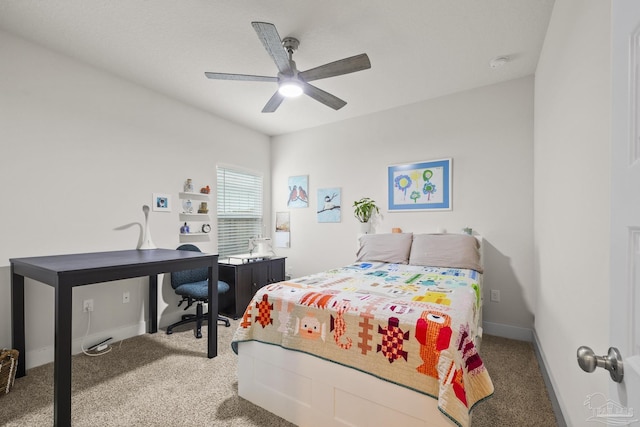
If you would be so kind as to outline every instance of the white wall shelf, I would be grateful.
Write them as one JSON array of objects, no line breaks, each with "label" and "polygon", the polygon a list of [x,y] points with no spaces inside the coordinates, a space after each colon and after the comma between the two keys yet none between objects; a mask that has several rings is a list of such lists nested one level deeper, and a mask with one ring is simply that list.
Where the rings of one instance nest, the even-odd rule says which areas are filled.
[{"label": "white wall shelf", "polygon": [[189,213],[181,212],[180,215],[181,219],[183,217],[187,218],[188,217],[194,220],[203,220],[209,218],[209,214],[207,213]]},{"label": "white wall shelf", "polygon": [[211,195],[207,193],[191,192],[180,192],[179,194],[179,198],[182,199],[190,199],[190,198],[202,200],[208,200],[210,196]]},{"label": "white wall shelf", "polygon": [[181,202],[188,200],[193,201],[191,206],[194,212],[180,212],[179,217],[181,226],[187,223],[192,231],[188,233],[179,232],[180,240],[192,238],[209,239],[210,233],[202,232],[202,226],[205,224],[210,223],[210,218],[209,213],[198,213],[197,210],[200,201],[208,201],[210,198],[210,194],[206,193],[192,192],[179,192],[179,198],[181,201],[180,209],[184,209],[184,204]]}]

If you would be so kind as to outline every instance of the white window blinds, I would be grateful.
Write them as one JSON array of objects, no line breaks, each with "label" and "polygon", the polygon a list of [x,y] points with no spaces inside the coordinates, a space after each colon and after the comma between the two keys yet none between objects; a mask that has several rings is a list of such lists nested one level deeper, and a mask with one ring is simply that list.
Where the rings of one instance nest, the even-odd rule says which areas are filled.
[{"label": "white window blinds", "polygon": [[218,232],[218,250],[220,258],[248,252],[249,238],[260,236],[262,232],[263,216],[262,204],[263,182],[262,176],[243,171],[236,170],[224,167],[217,167],[217,210]]}]

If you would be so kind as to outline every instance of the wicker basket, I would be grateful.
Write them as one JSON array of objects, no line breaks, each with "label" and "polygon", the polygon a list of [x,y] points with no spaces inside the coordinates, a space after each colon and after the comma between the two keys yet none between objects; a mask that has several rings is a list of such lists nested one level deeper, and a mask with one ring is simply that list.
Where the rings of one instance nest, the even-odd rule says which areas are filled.
[{"label": "wicker basket", "polygon": [[1,349],[0,352],[0,398],[9,392],[14,383],[17,369],[19,352],[16,350]]}]

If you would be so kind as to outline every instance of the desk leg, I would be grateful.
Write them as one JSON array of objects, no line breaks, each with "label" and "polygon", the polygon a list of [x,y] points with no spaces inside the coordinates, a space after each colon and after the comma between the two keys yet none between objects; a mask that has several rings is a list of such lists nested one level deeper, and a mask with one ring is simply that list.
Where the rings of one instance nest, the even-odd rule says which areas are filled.
[{"label": "desk leg", "polygon": [[149,278],[149,333],[157,333],[157,275],[150,275]]},{"label": "desk leg", "polygon": [[208,335],[208,358],[212,358],[217,356],[217,329],[218,307],[218,292],[217,285],[218,281],[217,262],[215,268],[211,266],[208,267],[208,306],[208,317],[207,321]]},{"label": "desk leg", "polygon": [[17,365],[16,377],[20,378],[26,375],[26,362],[24,313],[24,276],[14,273],[12,264],[11,269],[12,276],[11,277],[12,319],[12,347],[19,351],[18,366]]},{"label": "desk leg", "polygon": [[59,282],[55,288],[55,328],[54,351],[54,426],[62,427],[71,425],[71,394],[72,364],[71,346],[72,338],[72,287],[67,285],[60,285]]}]

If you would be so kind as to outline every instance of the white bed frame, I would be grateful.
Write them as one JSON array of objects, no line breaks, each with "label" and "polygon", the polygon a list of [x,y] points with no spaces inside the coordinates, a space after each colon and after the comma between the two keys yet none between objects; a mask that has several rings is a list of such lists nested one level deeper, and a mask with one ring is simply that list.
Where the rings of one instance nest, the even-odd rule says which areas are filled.
[{"label": "white bed frame", "polygon": [[[405,427],[449,427],[457,425],[437,408],[437,399],[377,378],[373,376],[351,368],[300,352],[287,350],[278,346],[254,341],[238,342],[238,392],[239,396],[301,427],[367,427],[385,425],[395,425]],[[481,311],[475,344],[479,350],[482,334]],[[479,240],[482,260],[482,237],[474,236]]]},{"label": "white bed frame", "polygon": [[[456,425],[438,409],[436,399],[380,379],[356,370],[303,353],[284,349],[278,346],[252,341],[238,342],[238,392],[239,396],[299,426],[306,427],[342,427],[392,425],[407,427],[450,427]],[[479,348],[482,331],[480,327],[476,344]]]}]

